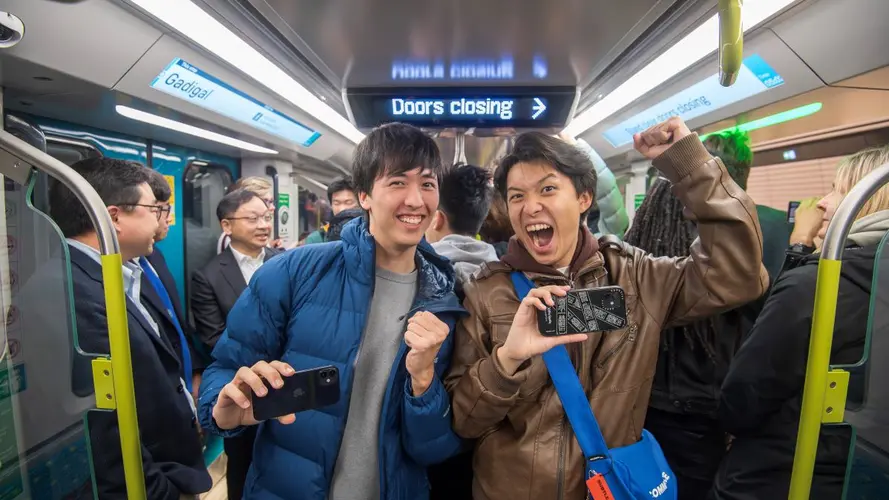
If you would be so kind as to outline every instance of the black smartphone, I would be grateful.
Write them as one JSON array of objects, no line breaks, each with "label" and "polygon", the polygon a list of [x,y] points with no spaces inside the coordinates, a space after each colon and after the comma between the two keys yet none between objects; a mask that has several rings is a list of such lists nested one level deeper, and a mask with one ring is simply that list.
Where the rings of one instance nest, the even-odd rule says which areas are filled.
[{"label": "black smartphone", "polygon": [[339,401],[340,389],[338,369],[334,366],[322,367],[299,371],[288,377],[282,377],[284,384],[280,389],[273,388],[269,382],[264,380],[268,393],[263,397],[253,396],[254,418],[259,421],[271,419],[299,412],[320,408],[334,404]]},{"label": "black smartphone", "polygon": [[795,223],[795,213],[800,204],[800,201],[790,201],[788,205],[787,216],[787,222],[791,224]]},{"label": "black smartphone", "polygon": [[559,336],[580,333],[588,333],[600,331],[610,331],[624,328],[627,324],[627,316],[624,290],[618,286],[609,286],[597,288],[569,290],[564,297],[554,297],[555,306],[538,312],[538,324],[540,333],[545,336]]}]

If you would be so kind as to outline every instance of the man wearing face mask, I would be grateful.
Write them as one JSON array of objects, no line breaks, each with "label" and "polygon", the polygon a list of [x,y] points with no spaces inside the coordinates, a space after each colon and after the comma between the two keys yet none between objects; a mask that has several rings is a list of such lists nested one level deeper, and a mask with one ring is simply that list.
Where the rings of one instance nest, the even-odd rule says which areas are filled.
[{"label": "man wearing face mask", "polygon": [[[569,356],[609,449],[637,443],[641,436],[657,358],[660,333],[665,326],[708,316],[759,297],[769,281],[761,262],[761,235],[752,201],[731,179],[721,162],[708,154],[697,137],[676,117],[634,136],[635,148],[668,178],[691,219],[698,223],[700,236],[692,245],[689,258],[655,258],[610,236],[597,242],[584,224],[596,190],[596,169],[582,150],[544,134],[533,132],[520,135],[495,174],[495,185],[506,200],[510,220],[516,234],[501,262],[486,264],[466,287],[465,306],[471,314],[457,326],[454,359],[447,383],[453,397],[454,429],[463,438],[476,439],[473,492],[474,499],[529,498],[584,499],[588,496],[583,455],[540,354],[567,343]],[[624,290],[628,323],[624,329],[544,338],[537,329],[537,314],[570,288],[593,288],[618,284]],[[520,303],[510,275],[517,270],[537,285]],[[675,480],[666,479],[662,489],[675,488]]]}]

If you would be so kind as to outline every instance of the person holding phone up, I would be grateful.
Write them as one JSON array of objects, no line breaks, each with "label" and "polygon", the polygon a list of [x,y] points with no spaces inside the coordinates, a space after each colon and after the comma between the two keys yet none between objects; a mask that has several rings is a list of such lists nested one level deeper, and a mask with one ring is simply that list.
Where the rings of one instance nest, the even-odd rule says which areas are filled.
[{"label": "person holding phone up", "polygon": [[[452,331],[459,316],[465,313],[454,293],[455,270],[422,238],[439,204],[439,183],[444,170],[436,143],[416,127],[395,123],[376,128],[358,145],[353,162],[353,176],[360,206],[366,213],[345,225],[339,242],[299,247],[273,259],[258,270],[228,316],[227,328],[213,350],[214,361],[204,373],[199,408],[203,428],[225,437],[241,433],[246,426],[259,425],[253,457],[244,492],[245,499],[285,498],[298,500],[324,498],[333,500],[429,498],[426,467],[461,452],[462,440],[452,432],[450,400],[442,382],[452,352]],[[308,410],[306,396],[318,382],[319,391],[309,399],[333,404]],[[253,409],[279,408],[273,418],[259,423]],[[338,401],[329,401],[326,392],[335,379],[339,381]],[[285,380],[298,374],[303,383],[286,385]],[[274,394],[275,406],[258,403]],[[286,399],[294,401],[287,414]]]},{"label": "person holding phone up", "polygon": [[[583,391],[584,411],[592,410],[608,449],[640,443],[657,358],[660,332],[667,326],[706,317],[755,299],[765,291],[769,281],[761,260],[762,238],[753,202],[732,180],[720,160],[711,156],[681,120],[675,117],[634,136],[635,147],[673,184],[674,193],[684,202],[686,215],[698,224],[699,235],[686,258],[655,258],[608,235],[598,242],[583,223],[594,202],[596,172],[589,158],[582,150],[539,132],[521,134],[495,174],[495,185],[506,200],[511,224],[516,234],[501,262],[485,264],[465,289],[468,315],[456,329],[454,360],[446,382],[452,397],[455,431],[466,439],[475,439],[473,498],[477,500],[512,498],[553,498],[577,500],[587,499],[587,463],[562,404],[560,387],[558,395],[541,355],[564,344]],[[595,288],[614,285],[623,288],[627,318],[624,327],[555,336],[542,336],[538,327],[538,313],[554,305],[554,297],[565,297],[569,289]],[[664,498],[675,498],[675,477],[659,471],[651,488]],[[529,279],[535,284],[521,301],[517,280]]]}]

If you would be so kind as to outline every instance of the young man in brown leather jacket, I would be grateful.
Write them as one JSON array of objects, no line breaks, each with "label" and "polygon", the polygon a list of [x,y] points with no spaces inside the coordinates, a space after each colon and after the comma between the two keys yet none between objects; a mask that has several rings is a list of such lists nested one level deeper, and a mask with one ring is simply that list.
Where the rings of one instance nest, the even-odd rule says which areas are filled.
[{"label": "young man in brown leather jacket", "polygon": [[[664,327],[711,315],[758,298],[767,288],[768,278],[761,262],[762,239],[753,201],[732,180],[722,163],[708,154],[698,138],[679,118],[673,118],[634,136],[635,147],[672,183],[675,194],[684,202],[687,216],[698,224],[699,235],[686,258],[654,258],[639,250],[606,237],[599,244],[582,223],[594,202],[596,173],[585,153],[557,139],[535,132],[521,135],[495,175],[495,184],[507,201],[510,220],[516,234],[501,262],[484,265],[465,289],[465,306],[471,314],[456,329],[454,355],[447,385],[453,396],[454,430],[464,438],[475,439],[473,497],[477,499],[585,499],[584,459],[540,355],[557,344],[566,344],[609,448],[631,445],[640,439],[658,354],[659,336]],[[629,323],[624,330],[557,337],[542,337],[537,328],[537,311],[570,288],[585,288],[619,284],[625,292]],[[537,286],[520,304],[509,273],[522,270]]]}]

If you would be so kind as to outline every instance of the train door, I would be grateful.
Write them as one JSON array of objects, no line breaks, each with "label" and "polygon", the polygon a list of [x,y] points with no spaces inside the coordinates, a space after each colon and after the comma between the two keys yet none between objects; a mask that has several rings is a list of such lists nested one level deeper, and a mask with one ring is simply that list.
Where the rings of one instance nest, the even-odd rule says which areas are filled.
[{"label": "train door", "polygon": [[203,267],[212,257],[216,255],[222,230],[216,214],[216,207],[233,181],[232,175],[228,168],[222,165],[204,161],[194,160],[189,162],[183,173],[182,204],[185,263],[185,289],[188,290],[192,273]]}]

